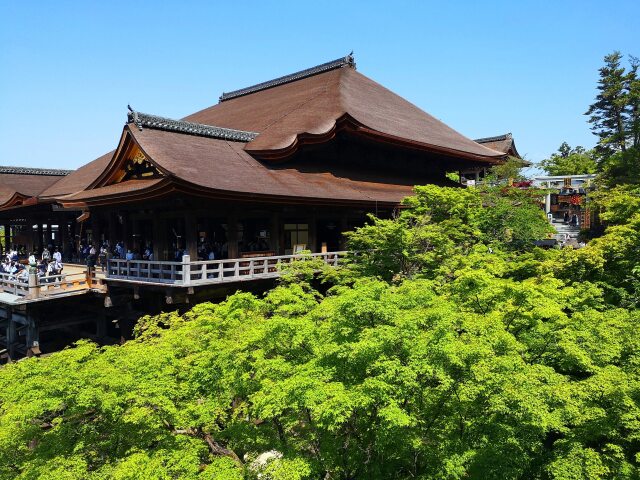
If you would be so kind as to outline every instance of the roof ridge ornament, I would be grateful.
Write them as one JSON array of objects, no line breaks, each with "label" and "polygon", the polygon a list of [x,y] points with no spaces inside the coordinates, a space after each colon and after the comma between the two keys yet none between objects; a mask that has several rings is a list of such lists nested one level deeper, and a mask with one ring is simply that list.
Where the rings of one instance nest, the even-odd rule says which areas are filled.
[{"label": "roof ridge ornament", "polygon": [[53,176],[65,176],[73,172],[73,170],[54,169],[38,168],[26,167],[4,166],[0,166],[0,174],[13,174],[30,175]]},{"label": "roof ridge ornament", "polygon": [[143,127],[160,130],[187,134],[204,137],[243,142],[249,142],[253,140],[257,137],[258,133],[208,125],[180,120],[176,120],[165,117],[138,112],[134,110],[128,105],[129,112],[127,116],[128,120],[127,123],[133,123],[142,131]]},{"label": "roof ridge ornament", "polygon": [[302,79],[332,70],[344,67],[348,67],[356,69],[356,62],[352,51],[344,57],[309,68],[248,87],[229,92],[223,92],[218,101],[221,102],[267,89]]},{"label": "roof ridge ornament", "polygon": [[474,142],[479,143],[486,143],[490,142],[501,141],[514,138],[513,137],[511,132],[508,133],[491,137],[486,137],[482,138],[474,139]]}]

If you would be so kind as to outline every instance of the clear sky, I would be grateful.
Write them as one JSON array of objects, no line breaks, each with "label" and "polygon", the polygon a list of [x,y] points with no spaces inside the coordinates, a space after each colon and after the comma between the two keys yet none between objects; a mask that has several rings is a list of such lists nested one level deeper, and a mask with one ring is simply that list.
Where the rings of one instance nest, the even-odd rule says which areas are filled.
[{"label": "clear sky", "polygon": [[0,0],[0,165],[75,168],[116,147],[126,116],[127,102],[139,111],[178,118],[216,103],[221,92],[237,89],[337,58],[354,50],[359,70],[471,138],[513,132],[519,152],[536,163],[557,149],[561,141],[592,147],[595,141],[583,114],[594,98],[598,72],[604,55],[615,50],[640,56],[640,1],[423,1],[419,2],[337,1],[224,1],[134,1],[24,1]]}]

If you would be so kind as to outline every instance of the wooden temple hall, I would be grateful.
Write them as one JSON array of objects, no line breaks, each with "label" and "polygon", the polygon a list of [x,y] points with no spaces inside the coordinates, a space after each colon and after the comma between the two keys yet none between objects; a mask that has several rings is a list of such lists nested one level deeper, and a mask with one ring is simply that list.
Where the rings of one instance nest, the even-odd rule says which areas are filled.
[{"label": "wooden temple hall", "polygon": [[[342,233],[364,223],[367,213],[389,216],[415,184],[461,185],[447,179],[446,172],[479,172],[502,161],[515,150],[511,136],[489,137],[479,143],[464,136],[358,71],[352,55],[249,87],[221,94],[217,103],[180,120],[129,110],[120,138],[114,139],[115,149],[71,172],[47,169],[0,167],[0,226],[4,226],[3,248],[15,247],[23,255],[57,247],[66,263],[62,275],[46,282],[41,278],[29,278],[29,284],[3,273],[0,297],[7,349],[20,344],[28,351],[42,342],[42,333],[64,324],[71,337],[77,324],[68,318],[84,302],[87,306],[84,321],[96,322],[93,335],[119,337],[113,325],[123,328],[123,319],[181,302],[192,302],[237,288],[240,282],[265,280],[277,276],[277,265],[305,249],[333,264],[345,248]],[[82,263],[89,245],[108,248],[108,265],[90,278],[77,282],[65,276],[67,262]],[[29,330],[26,343],[20,340],[21,328]]]}]

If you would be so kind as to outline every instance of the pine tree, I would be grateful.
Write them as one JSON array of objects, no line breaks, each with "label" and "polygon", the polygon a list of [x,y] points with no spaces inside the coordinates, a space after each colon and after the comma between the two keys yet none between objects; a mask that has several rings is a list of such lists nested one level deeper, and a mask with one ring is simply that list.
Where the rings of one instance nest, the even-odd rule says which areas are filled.
[{"label": "pine tree", "polygon": [[640,67],[640,58],[630,56],[630,70],[627,76],[627,86],[628,94],[629,114],[627,124],[627,130],[630,135],[630,143],[635,148],[640,148],[640,78],[638,75],[638,71]]},{"label": "pine tree", "polygon": [[621,65],[622,54],[617,51],[604,57],[605,64],[600,70],[600,79],[598,83],[599,92],[594,103],[589,108],[586,114],[590,116],[589,121],[592,125],[591,129],[599,138],[599,149],[606,158],[617,151],[626,151],[628,133],[627,129],[631,110],[629,103],[630,95],[628,90],[629,84],[629,75]]}]

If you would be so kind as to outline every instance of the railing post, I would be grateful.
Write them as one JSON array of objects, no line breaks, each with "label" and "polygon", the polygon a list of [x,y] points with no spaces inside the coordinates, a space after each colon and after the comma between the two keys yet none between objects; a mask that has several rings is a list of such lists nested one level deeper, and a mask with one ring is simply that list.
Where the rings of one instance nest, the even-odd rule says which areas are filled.
[{"label": "railing post", "polygon": [[28,294],[29,298],[34,299],[40,297],[40,290],[39,281],[37,273],[29,273],[28,282]]},{"label": "railing post", "polygon": [[182,258],[182,284],[185,285],[190,285],[191,281],[190,268],[190,255],[184,255]]}]

